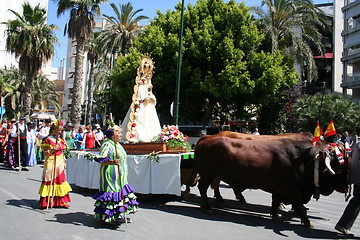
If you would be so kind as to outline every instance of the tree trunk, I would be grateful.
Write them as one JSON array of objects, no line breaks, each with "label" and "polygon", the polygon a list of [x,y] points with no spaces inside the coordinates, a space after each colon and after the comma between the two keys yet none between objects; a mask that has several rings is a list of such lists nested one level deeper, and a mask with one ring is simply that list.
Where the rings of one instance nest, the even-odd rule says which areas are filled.
[{"label": "tree trunk", "polygon": [[86,120],[87,120],[86,124],[92,124],[91,118],[92,116],[93,98],[94,84],[93,85],[94,81],[93,77],[94,75],[94,61],[91,62],[89,77],[88,84],[88,98],[87,109],[87,113]]},{"label": "tree trunk", "polygon": [[32,83],[33,79],[33,75],[31,74],[26,74],[26,76],[25,80],[26,86],[24,90],[24,114],[26,118],[26,121],[29,122],[30,120],[31,102],[32,98],[31,100],[32,87],[33,85]]},{"label": "tree trunk", "polygon": [[83,80],[84,58],[84,40],[85,39],[81,38],[77,40],[76,50],[75,65],[74,83],[73,90],[72,106],[71,111],[71,119],[74,125],[74,126],[76,130],[80,126],[82,111],[82,102],[83,84]]},{"label": "tree trunk", "polygon": [[124,55],[122,56],[127,56],[128,50],[128,39],[123,39],[121,49],[121,53]]},{"label": "tree trunk", "polygon": [[210,117],[212,113],[216,103],[214,103],[210,101],[206,110],[203,115],[203,116],[200,120],[200,124],[203,125],[207,125]]}]

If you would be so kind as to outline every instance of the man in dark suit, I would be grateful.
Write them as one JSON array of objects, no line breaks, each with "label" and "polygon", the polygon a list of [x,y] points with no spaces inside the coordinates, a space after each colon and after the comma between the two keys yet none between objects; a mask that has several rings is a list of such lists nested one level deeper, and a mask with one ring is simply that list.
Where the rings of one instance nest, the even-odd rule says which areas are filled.
[{"label": "man in dark suit", "polygon": [[[18,166],[20,171],[21,170],[28,171],[28,151],[27,136],[28,132],[27,127],[25,123],[25,117],[20,117],[20,118],[19,122],[13,125],[11,132],[11,137],[15,138],[14,147],[14,161],[16,166],[20,162],[22,167]],[[20,150],[20,155],[19,153]],[[20,156],[20,160],[19,159]]]}]

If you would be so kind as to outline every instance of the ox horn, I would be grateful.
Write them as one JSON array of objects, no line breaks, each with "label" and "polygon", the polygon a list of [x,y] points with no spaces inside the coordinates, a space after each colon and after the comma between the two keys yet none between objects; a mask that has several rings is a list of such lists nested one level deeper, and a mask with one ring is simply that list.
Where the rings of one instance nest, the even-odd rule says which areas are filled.
[{"label": "ox horn", "polygon": [[335,175],[335,173],[331,167],[330,164],[330,160],[329,156],[326,156],[325,161],[326,168],[327,168],[329,172],[333,175]]}]

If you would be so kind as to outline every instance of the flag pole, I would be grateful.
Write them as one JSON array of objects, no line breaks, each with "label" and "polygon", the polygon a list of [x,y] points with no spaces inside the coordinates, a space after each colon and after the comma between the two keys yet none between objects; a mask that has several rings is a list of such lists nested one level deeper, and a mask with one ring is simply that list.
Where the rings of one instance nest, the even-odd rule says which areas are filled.
[{"label": "flag pole", "polygon": [[182,41],[183,37],[184,17],[184,0],[182,0],[181,14],[181,18],[179,36],[179,49],[178,56],[177,71],[176,86],[176,90],[175,103],[174,107],[175,107],[174,111],[175,125],[177,126],[179,122],[179,111],[180,99],[179,101],[180,93],[180,83],[181,75],[182,55]]}]

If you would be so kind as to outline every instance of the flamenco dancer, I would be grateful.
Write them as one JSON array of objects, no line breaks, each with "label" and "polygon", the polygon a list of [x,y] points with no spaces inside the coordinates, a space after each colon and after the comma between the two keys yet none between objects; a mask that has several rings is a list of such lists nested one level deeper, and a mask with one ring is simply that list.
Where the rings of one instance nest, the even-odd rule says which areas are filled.
[{"label": "flamenco dancer", "polygon": [[42,141],[42,146],[45,158],[43,174],[42,179],[42,183],[39,191],[40,197],[40,207],[48,209],[50,207],[63,207],[67,208],[69,207],[68,203],[71,201],[70,198],[69,193],[72,189],[66,179],[65,168],[65,161],[64,157],[63,152],[67,147],[65,141],[60,137],[60,133],[63,129],[61,122],[56,120],[51,126],[50,131],[50,135]]},{"label": "flamenco dancer", "polygon": [[113,224],[126,223],[130,223],[131,219],[127,217],[128,214],[135,213],[138,209],[139,204],[136,200],[135,191],[128,183],[127,176],[128,178],[128,168],[126,158],[126,153],[124,149],[118,141],[121,139],[121,127],[116,125],[107,129],[106,134],[107,139],[101,146],[99,155],[93,159],[101,164],[100,169],[100,191],[93,196],[96,201],[94,205],[95,218],[102,221]]}]

